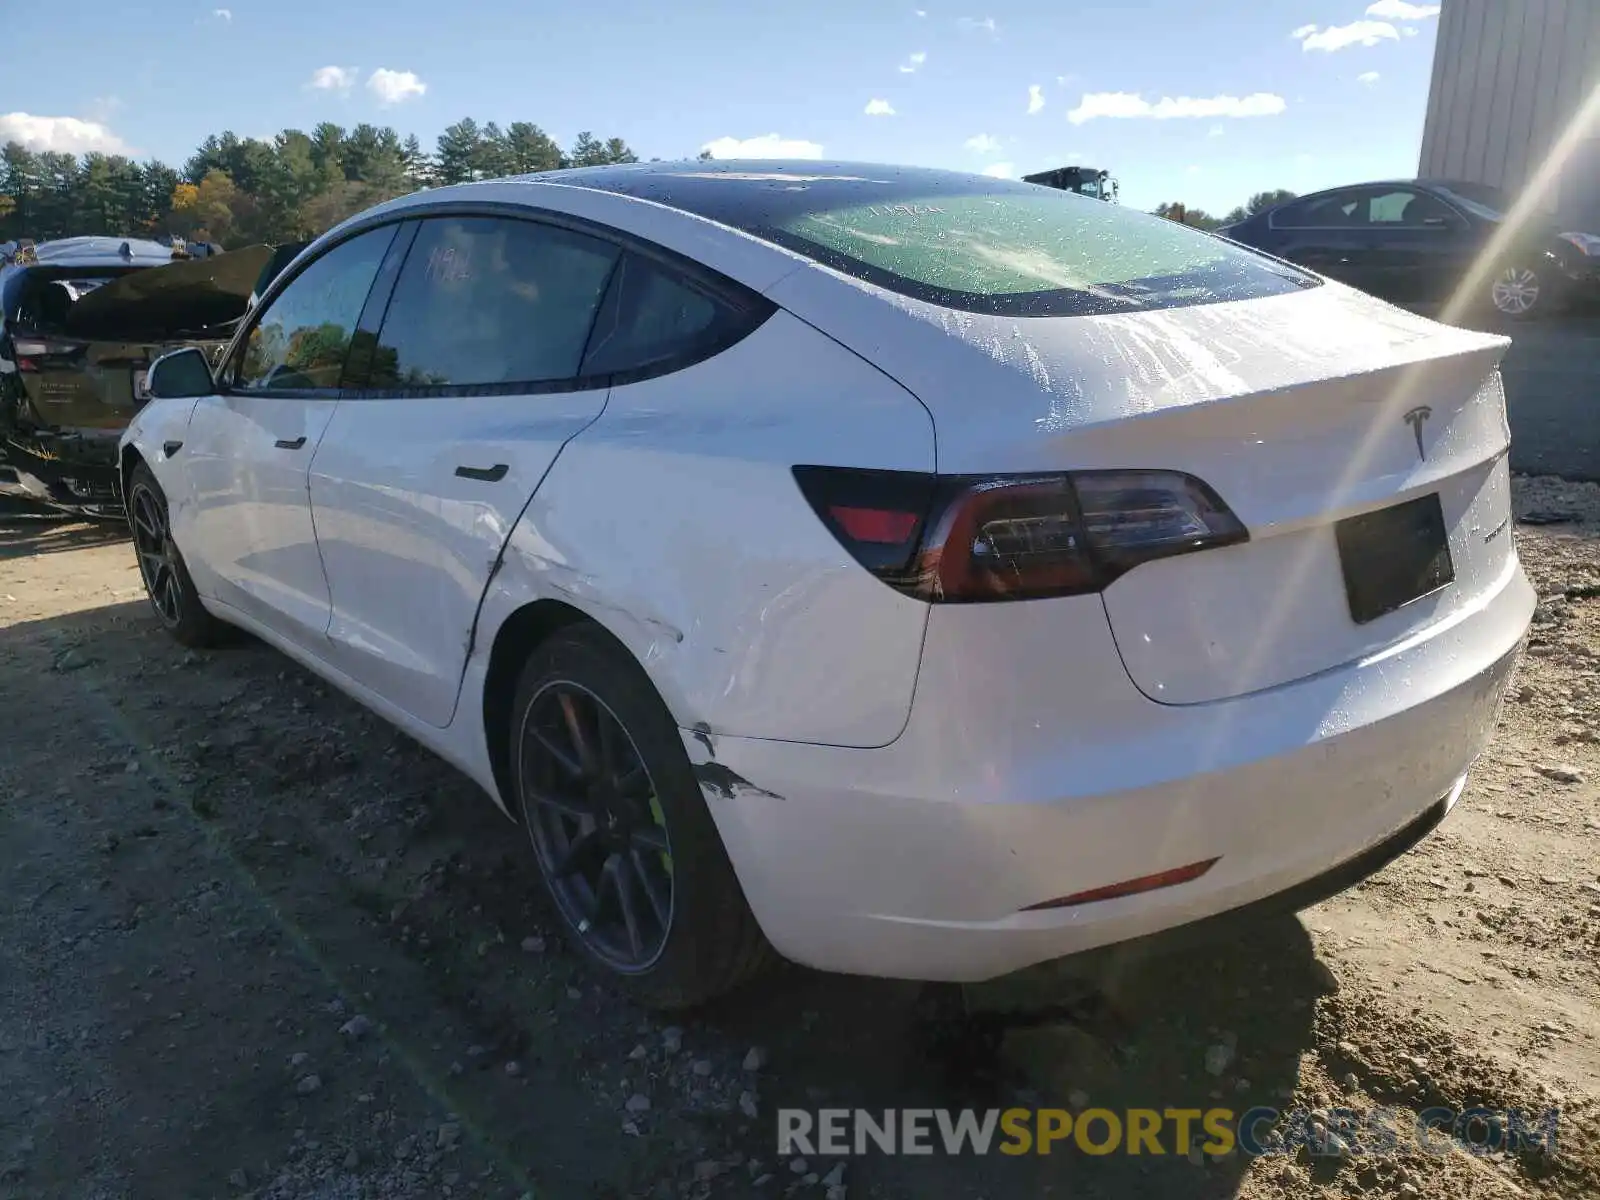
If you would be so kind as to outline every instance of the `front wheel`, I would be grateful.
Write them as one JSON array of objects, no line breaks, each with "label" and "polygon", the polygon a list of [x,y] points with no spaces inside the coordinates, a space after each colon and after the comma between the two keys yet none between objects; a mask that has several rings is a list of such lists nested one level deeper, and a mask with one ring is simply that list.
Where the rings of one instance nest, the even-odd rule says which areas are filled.
[{"label": "front wheel", "polygon": [[180,643],[197,649],[225,642],[231,629],[205,610],[182,557],[172,537],[165,494],[147,465],[141,462],[134,467],[129,479],[127,513],[138,564],[150,603],[163,627]]},{"label": "front wheel", "polygon": [[597,626],[576,626],[553,637],[537,649],[523,669],[512,717],[511,746],[515,798],[551,900],[571,942],[590,962],[618,978],[641,1002],[660,1009],[689,1008],[730,990],[756,975],[773,956],[746,901],[684,749],[678,728],[640,666]]},{"label": "front wheel", "polygon": [[1503,316],[1513,319],[1524,319],[1533,315],[1549,304],[1540,305],[1545,291],[1538,272],[1527,266],[1515,265],[1504,268],[1492,280],[1489,299],[1495,310]]}]

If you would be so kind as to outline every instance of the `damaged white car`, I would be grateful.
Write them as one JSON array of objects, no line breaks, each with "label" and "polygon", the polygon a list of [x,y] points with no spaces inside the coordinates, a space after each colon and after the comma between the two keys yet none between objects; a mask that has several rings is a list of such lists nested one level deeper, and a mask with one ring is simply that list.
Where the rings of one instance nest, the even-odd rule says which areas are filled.
[{"label": "damaged white car", "polygon": [[735,986],[776,954],[823,969],[927,980],[974,980],[1265,903],[1298,908],[1373,871],[1443,820],[1487,740],[1535,604],[1512,535],[1500,337],[1445,327],[1183,225],[1059,191],[972,175],[860,164],[718,162],[597,168],[431,190],[375,208],[319,238],[271,287],[215,367],[194,350],[161,358],[122,446],[135,548],[158,620],[184,644],[249,629],[460,766],[527,831],[539,875],[575,946],[654,1005],[687,1006]]}]

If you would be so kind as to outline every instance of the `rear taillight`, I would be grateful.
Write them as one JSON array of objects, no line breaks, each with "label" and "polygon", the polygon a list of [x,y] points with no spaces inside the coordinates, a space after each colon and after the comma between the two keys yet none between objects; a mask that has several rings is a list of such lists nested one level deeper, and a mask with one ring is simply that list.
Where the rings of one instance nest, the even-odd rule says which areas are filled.
[{"label": "rear taillight", "polygon": [[793,469],[802,492],[832,533],[861,564],[895,589],[929,602],[952,603],[1027,599],[1097,592],[1142,562],[1247,541],[1249,533],[1213,490],[1191,475],[1165,470],[1097,470],[1041,475],[953,476],[801,466]]},{"label": "rear taillight", "polygon": [[72,354],[80,348],[80,343],[33,336],[17,336],[12,339],[12,350],[19,371],[34,372],[40,369],[35,360]]}]

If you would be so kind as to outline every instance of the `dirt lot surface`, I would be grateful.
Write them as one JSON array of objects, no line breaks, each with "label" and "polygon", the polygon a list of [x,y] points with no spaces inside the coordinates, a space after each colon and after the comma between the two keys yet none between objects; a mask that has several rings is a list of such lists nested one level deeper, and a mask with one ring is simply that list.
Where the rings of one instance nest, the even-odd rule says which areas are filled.
[{"label": "dirt lot surface", "polygon": [[[0,1163],[0,1197],[590,1197],[793,1196],[832,1200],[1109,1196],[1600,1196],[1600,486],[1517,481],[1520,548],[1543,600],[1495,741],[1456,810],[1427,841],[1365,884],[1313,910],[1180,955],[1109,957],[1090,984],[1060,966],[967,991],[957,1017],[948,990],[791,971],[676,1026],[633,1008],[578,967],[538,902],[531,857],[518,830],[451,769],[261,644],[187,654],[156,630],[126,543],[100,530],[54,523],[0,523]],[[775,1108],[959,1106],[1170,1107],[1560,1107],[1557,1154],[1369,1154],[1184,1156],[874,1157],[776,1161]]]}]

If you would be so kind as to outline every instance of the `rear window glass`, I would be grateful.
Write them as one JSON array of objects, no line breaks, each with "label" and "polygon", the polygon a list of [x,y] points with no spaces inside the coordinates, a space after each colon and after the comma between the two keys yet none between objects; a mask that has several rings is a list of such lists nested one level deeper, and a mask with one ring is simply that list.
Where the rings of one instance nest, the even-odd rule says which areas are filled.
[{"label": "rear window glass", "polygon": [[6,322],[41,333],[60,332],[65,324],[67,314],[76,301],[105,284],[145,267],[99,266],[78,268],[38,267],[21,272],[6,281],[4,298]]},{"label": "rear window glass", "polygon": [[613,190],[638,192],[743,230],[881,287],[946,307],[1000,315],[1034,316],[1124,312],[1264,297],[1318,285],[1315,277],[1198,230],[1114,204],[1032,184],[945,172],[891,169],[880,174],[778,171],[770,174],[712,170],[607,182]]}]

